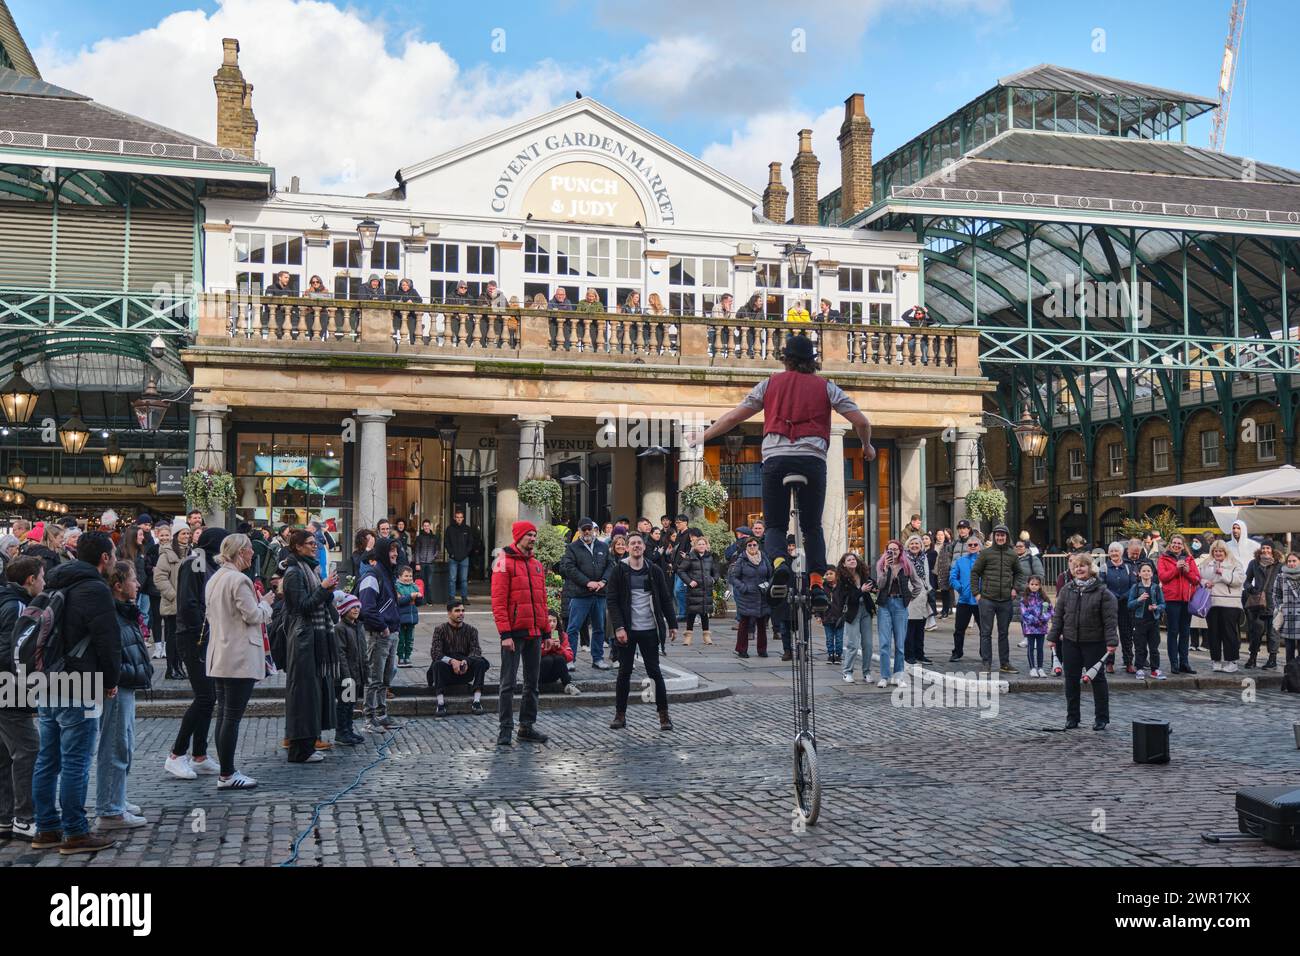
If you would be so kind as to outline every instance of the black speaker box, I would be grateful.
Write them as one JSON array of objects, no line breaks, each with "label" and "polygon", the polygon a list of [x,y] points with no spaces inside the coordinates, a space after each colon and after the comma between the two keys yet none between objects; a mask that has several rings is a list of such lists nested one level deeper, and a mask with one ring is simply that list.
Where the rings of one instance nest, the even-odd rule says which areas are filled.
[{"label": "black speaker box", "polygon": [[1300,849],[1300,787],[1292,786],[1267,786],[1246,788],[1238,791],[1236,795],[1239,828],[1240,832],[1260,837],[1271,846],[1286,849]]},{"label": "black speaker box", "polygon": [[1170,762],[1170,751],[1169,740],[1171,731],[1168,721],[1152,721],[1134,720],[1133,725],[1133,758],[1135,763],[1163,764]]}]

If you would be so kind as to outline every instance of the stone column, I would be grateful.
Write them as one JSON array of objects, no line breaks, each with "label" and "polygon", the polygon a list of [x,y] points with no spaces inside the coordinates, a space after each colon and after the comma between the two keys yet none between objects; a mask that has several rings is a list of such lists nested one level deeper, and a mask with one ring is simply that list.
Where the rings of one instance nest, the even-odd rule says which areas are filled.
[{"label": "stone column", "polygon": [[513,523],[519,519],[520,506],[518,498],[519,454],[519,442],[518,433],[512,429],[509,433],[503,432],[496,434],[497,493],[494,538],[495,548],[511,545],[511,530]]},{"label": "stone column", "polygon": [[900,487],[899,491],[900,513],[900,523],[905,528],[913,514],[923,514],[924,490],[924,451],[926,442],[924,438],[898,439]]},{"label": "stone column", "polygon": [[631,519],[630,528],[634,530],[637,520],[636,477],[637,467],[636,448],[629,446],[622,446],[612,449],[612,504],[613,518],[624,514]]},{"label": "stone column", "polygon": [[[849,429],[849,425],[833,421],[827,453],[827,469],[826,494],[822,520],[828,566],[833,566],[848,549],[847,534],[847,505],[844,476],[845,465],[844,437]],[[809,568],[810,572],[826,570]]]},{"label": "stone column", "polygon": [[666,457],[661,455],[649,455],[640,459],[642,480],[642,501],[640,514],[650,518],[655,527],[659,526],[659,517],[667,512],[666,487]]},{"label": "stone column", "polygon": [[[547,477],[545,442],[545,427],[553,420],[550,415],[534,416],[521,416],[516,419],[519,427],[518,450],[518,480],[520,484],[530,479]],[[528,520],[536,524],[546,522],[550,516],[546,516],[541,509],[518,502],[518,520]]]},{"label": "stone column", "polygon": [[704,479],[704,447],[702,443],[689,447],[684,441],[679,449],[679,472],[678,479],[679,497],[678,508],[679,512],[688,513],[694,518],[702,515],[702,512],[695,510],[688,511],[681,505],[680,498],[681,490]]},{"label": "stone column", "polygon": [[986,429],[980,426],[969,426],[958,429],[954,452],[954,489],[953,518],[954,524],[966,517],[965,499],[968,493],[979,486],[979,442]]},{"label": "stone column", "polygon": [[[226,417],[230,410],[225,404],[197,402],[192,405],[194,444],[194,468],[221,471],[226,471],[225,438],[224,433]],[[208,513],[204,516],[205,524],[210,527],[226,527],[228,515],[225,511]]]},{"label": "stone column", "polygon": [[386,423],[395,414],[390,410],[358,409],[354,416],[361,429],[357,446],[356,487],[354,501],[354,529],[373,528],[380,519],[388,517]]}]

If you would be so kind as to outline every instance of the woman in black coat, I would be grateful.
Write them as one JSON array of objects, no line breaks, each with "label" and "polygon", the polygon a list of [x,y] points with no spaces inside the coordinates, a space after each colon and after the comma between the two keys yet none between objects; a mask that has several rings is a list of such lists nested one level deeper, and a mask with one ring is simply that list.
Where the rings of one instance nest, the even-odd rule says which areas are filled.
[{"label": "woman in black coat", "polygon": [[285,696],[285,736],[289,744],[288,760],[292,763],[319,762],[322,758],[316,746],[322,731],[334,729],[337,715],[334,705],[334,689],[339,679],[340,663],[334,628],[339,619],[334,607],[333,592],[337,574],[320,580],[314,537],[310,532],[299,529],[291,533],[289,540],[290,557],[284,569],[281,587],[285,604],[287,648]]},{"label": "woman in black coat", "polygon": [[771,613],[767,603],[767,593],[772,573],[771,563],[762,552],[758,538],[749,537],[744,539],[741,551],[732,564],[727,577],[739,620],[735,653],[739,658],[748,658],[748,642],[751,631],[756,633],[758,657],[767,657],[767,624]]},{"label": "woman in black coat", "polygon": [[696,618],[700,618],[704,645],[712,645],[709,617],[713,609],[713,587],[718,575],[713,555],[708,549],[708,538],[701,534],[692,541],[692,549],[679,561],[676,574],[686,587],[686,613],[684,646],[691,646],[693,625]]},{"label": "woman in black coat", "polygon": [[1094,731],[1104,730],[1109,721],[1108,689],[1104,664],[1107,654],[1119,644],[1117,600],[1097,576],[1091,556],[1085,553],[1072,555],[1069,560],[1069,582],[1060,590],[1047,640],[1054,653],[1059,653],[1062,661],[1067,705],[1066,731],[1077,728],[1080,723],[1081,679],[1091,682],[1094,704]]}]

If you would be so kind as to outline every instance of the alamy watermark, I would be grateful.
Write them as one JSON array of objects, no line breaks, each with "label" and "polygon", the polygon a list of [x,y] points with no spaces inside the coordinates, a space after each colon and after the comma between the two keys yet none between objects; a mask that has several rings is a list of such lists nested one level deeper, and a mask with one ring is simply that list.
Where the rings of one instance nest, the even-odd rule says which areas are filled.
[{"label": "alamy watermark", "polygon": [[713,420],[709,416],[698,413],[674,414],[669,416],[653,417],[630,413],[628,406],[621,403],[616,411],[602,411],[596,415],[597,429],[595,440],[597,446],[602,448],[621,447],[670,449],[687,447],[686,437],[704,432]]},{"label": "alamy watermark", "polygon": [[1050,282],[1045,285],[1048,293],[1042,304],[1043,314],[1050,318],[1073,318],[1080,317],[1133,320],[1133,328],[1148,328],[1151,322],[1151,284],[1145,281],[1123,282],[1085,280],[1079,281],[1070,273],[1063,282]]},{"label": "alamy watermark", "polygon": [[988,672],[945,673],[919,670],[910,673],[910,679],[894,688],[891,694],[891,705],[895,707],[920,709],[961,708],[977,709],[979,718],[997,718],[999,711],[1001,694],[1008,691],[1007,683],[994,678]]},{"label": "alamy watermark", "polygon": [[0,672],[0,709],[52,707],[57,708],[83,707],[88,717],[98,718],[103,713],[103,702],[106,698],[102,672],[51,673],[41,672],[29,672],[20,664],[15,672]]}]

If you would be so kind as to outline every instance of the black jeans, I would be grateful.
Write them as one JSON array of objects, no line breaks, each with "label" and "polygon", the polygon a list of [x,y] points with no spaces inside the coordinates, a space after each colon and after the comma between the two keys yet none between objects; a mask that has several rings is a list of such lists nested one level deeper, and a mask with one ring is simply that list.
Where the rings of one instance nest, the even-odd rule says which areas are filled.
[{"label": "black jeans", "polygon": [[540,662],[539,685],[557,683],[566,686],[571,682],[572,678],[568,670],[566,662],[562,654],[548,654],[542,656]]},{"label": "black jeans", "polygon": [[483,690],[485,677],[489,669],[489,662],[481,657],[467,658],[469,667],[463,675],[454,673],[450,664],[440,660],[432,663],[433,685],[436,693],[442,694],[447,686],[471,684],[474,691],[480,694]]},{"label": "black jeans", "polygon": [[1004,665],[1009,664],[1009,630],[1012,614],[1012,603],[1010,599],[1003,601],[995,601],[984,596],[978,603],[978,612],[980,639],[980,652],[982,661],[991,667],[992,659],[992,636],[995,622],[998,630],[998,648],[999,664]]},{"label": "black jeans", "polygon": [[177,637],[178,647],[187,672],[194,696],[183,717],[171,752],[176,755],[182,755],[189,751],[194,757],[203,757],[207,755],[208,734],[215,704],[215,690],[212,680],[206,676],[205,653],[197,647],[199,633],[191,631],[179,631]]},{"label": "black jeans", "polygon": [[666,713],[668,708],[666,685],[659,665],[658,652],[658,633],[654,630],[629,630],[627,644],[620,644],[615,640],[614,645],[619,665],[616,683],[616,713],[625,713],[630,690],[631,674],[637,649],[639,648],[647,676],[654,682],[656,706],[659,712]]},{"label": "black jeans", "polygon": [[1268,652],[1271,656],[1275,656],[1279,648],[1279,639],[1272,626],[1272,609],[1261,606],[1253,606],[1245,608],[1250,655],[1257,655],[1262,644],[1266,644]]},{"label": "black jeans", "polygon": [[163,637],[168,673],[174,673],[182,660],[177,645],[177,621],[176,614],[162,616]]},{"label": "black jeans", "polygon": [[958,603],[956,607],[953,647],[953,655],[962,656],[964,652],[964,643],[966,631],[972,619],[975,615],[978,605],[972,604]]},{"label": "black jeans", "polygon": [[[1134,663],[1134,636],[1133,632],[1134,624],[1133,617],[1127,606],[1127,601],[1125,597],[1117,597],[1117,626],[1119,634],[1123,665],[1127,668]],[[1108,656],[1108,663],[1113,665],[1115,658],[1115,650],[1111,649]]]},{"label": "black jeans", "polygon": [[217,702],[215,739],[222,776],[231,776],[235,771],[234,759],[240,724],[256,682],[250,678],[213,678]]},{"label": "black jeans", "polygon": [[770,562],[786,555],[786,540],[790,517],[789,490],[782,483],[786,476],[795,474],[804,475],[808,483],[800,489],[797,499],[806,555],[806,572],[820,575],[827,569],[822,518],[826,489],[826,460],[814,456],[798,455],[782,455],[763,460],[761,468],[764,517],[765,522],[764,549]]},{"label": "black jeans", "polygon": [[1140,620],[1135,621],[1133,629],[1133,639],[1135,654],[1135,665],[1138,670],[1157,670],[1160,665],[1160,632],[1158,622],[1147,614]]},{"label": "black jeans", "polygon": [[540,638],[514,638],[514,651],[502,647],[499,698],[499,725],[501,730],[513,730],[513,702],[514,688],[522,659],[523,681],[523,695],[520,708],[519,723],[521,727],[532,727],[537,717],[541,643]]},{"label": "black jeans", "polygon": [[925,619],[908,619],[905,641],[905,661],[911,663],[919,662],[925,655],[924,647]]},{"label": "black jeans", "polygon": [[1240,638],[1239,631],[1242,609],[1238,607],[1211,607],[1207,616],[1209,639],[1209,648],[1212,661],[1235,662],[1240,659]]},{"label": "black jeans", "polygon": [[[1080,721],[1081,681],[1083,673],[1107,655],[1108,649],[1104,642],[1077,642],[1065,640],[1058,645],[1062,662],[1067,705],[1067,720]],[[1109,722],[1108,688],[1105,669],[1101,668],[1091,683],[1093,698],[1095,719]]]}]

